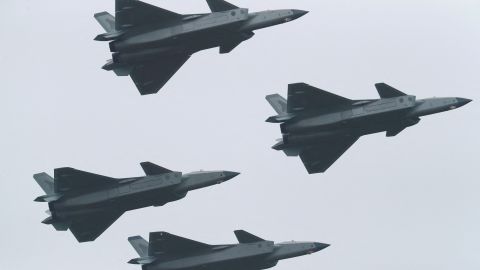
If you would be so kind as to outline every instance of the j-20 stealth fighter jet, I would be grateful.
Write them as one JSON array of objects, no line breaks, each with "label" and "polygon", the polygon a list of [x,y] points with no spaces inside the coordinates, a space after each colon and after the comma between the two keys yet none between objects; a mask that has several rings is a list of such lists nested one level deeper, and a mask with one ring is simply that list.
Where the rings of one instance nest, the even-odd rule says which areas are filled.
[{"label": "j-20 stealth fighter jet", "polygon": [[200,270],[204,269],[213,270],[254,270],[265,269],[273,267],[281,260],[313,253],[328,247],[330,245],[313,242],[296,242],[276,243],[262,239],[247,232],[240,230],[234,232],[240,244],[216,245],[211,245],[187,239],[164,232],[160,232],[150,233],[149,243],[140,236],[130,237],[129,241],[141,257],[130,260],[129,263],[136,264],[141,264],[143,270]]},{"label": "j-20 stealth fighter jet", "polygon": [[422,116],[438,113],[454,109],[469,103],[469,99],[451,97],[445,98],[430,98],[417,100],[415,96],[406,94],[384,83],[375,84],[381,99],[369,100],[353,100],[324,91],[303,83],[289,84],[288,93],[288,101],[276,93],[265,97],[278,114],[267,119],[267,122],[279,123],[283,137],[272,149],[283,150],[287,156],[299,156],[310,174],[324,172],[351,146],[362,136],[385,131],[387,137],[394,137],[406,128],[417,124]]},{"label": "j-20 stealth fighter jet", "polygon": [[126,211],[152,206],[162,206],[170,202],[184,198],[189,191],[202,188],[227,181],[238,175],[239,173],[227,171],[203,171],[185,174],[167,169],[149,162],[140,163],[146,176],[118,179],[99,175],[70,168],[58,168],[54,170],[54,179],[45,173],[35,174],[33,177],[44,191],[46,195],[38,197],[35,201],[48,203],[50,216],[41,223],[53,225],[56,230],[63,231],[70,230],[79,242],[93,241],[109,227]]},{"label": "j-20 stealth fighter jet", "polygon": [[110,50],[114,55],[102,69],[112,70],[119,76],[126,76],[130,75],[139,91],[143,95],[157,93],[190,57],[194,53],[219,46],[221,54],[229,53],[242,42],[251,38],[256,30],[291,21],[304,15],[306,11],[292,9],[255,12],[251,12],[247,9],[241,8],[222,0],[207,0],[212,13],[183,15],[135,0],[116,0],[115,18],[106,12],[96,13],[95,17],[107,33],[98,35],[94,40],[103,41],[110,41]]}]

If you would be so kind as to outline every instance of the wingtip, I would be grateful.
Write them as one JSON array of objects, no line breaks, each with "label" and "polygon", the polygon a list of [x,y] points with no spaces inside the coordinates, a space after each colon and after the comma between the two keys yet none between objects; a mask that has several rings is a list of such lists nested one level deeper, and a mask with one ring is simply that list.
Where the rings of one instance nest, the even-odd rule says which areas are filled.
[{"label": "wingtip", "polygon": [[109,14],[108,12],[104,11],[100,12],[94,14],[94,18],[97,18],[101,16]]},{"label": "wingtip", "polygon": [[265,96],[265,99],[268,100],[271,98],[276,96],[280,94],[276,93],[274,94],[270,94]]},{"label": "wingtip", "polygon": [[33,174],[33,177],[34,179],[38,177],[46,175],[46,173],[44,172],[39,172],[41,173],[37,173]]},{"label": "wingtip", "polygon": [[139,235],[135,235],[137,236],[132,236],[128,237],[129,242],[131,240],[141,239],[143,238]]}]

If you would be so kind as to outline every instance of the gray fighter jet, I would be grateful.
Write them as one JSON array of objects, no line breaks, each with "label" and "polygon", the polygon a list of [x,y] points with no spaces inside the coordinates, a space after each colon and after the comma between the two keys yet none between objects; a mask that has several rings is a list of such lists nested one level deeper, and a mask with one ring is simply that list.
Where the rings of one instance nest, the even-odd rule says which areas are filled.
[{"label": "gray fighter jet", "polygon": [[318,89],[304,83],[289,84],[288,93],[288,101],[277,94],[266,96],[267,100],[278,114],[267,119],[267,122],[280,123],[283,138],[271,148],[278,150],[283,150],[287,156],[299,156],[310,174],[324,172],[351,146],[362,136],[385,131],[387,137],[395,136],[408,127],[417,124],[422,116],[448,111],[463,106],[472,100],[461,98],[430,98],[417,100],[415,96],[406,94],[384,83],[375,84],[381,99],[369,100],[353,100]]},{"label": "gray fighter jet", "polygon": [[218,47],[221,54],[229,53],[242,42],[251,38],[256,30],[291,21],[304,15],[306,11],[289,9],[257,12],[250,12],[245,8],[241,8],[222,0],[207,0],[212,13],[183,15],[135,0],[116,0],[116,8],[115,17],[106,12],[96,13],[95,17],[107,33],[98,35],[94,40],[103,41],[110,41],[110,50],[114,55],[102,69],[112,70],[119,76],[130,76],[142,95],[157,93],[191,56],[198,51]]},{"label": "gray fighter jet", "polygon": [[130,260],[129,263],[134,264],[141,264],[143,270],[199,270],[203,269],[214,270],[250,270],[265,269],[273,267],[281,260],[313,253],[328,247],[330,245],[313,242],[295,242],[275,243],[271,241],[267,241],[242,230],[237,230],[235,234],[240,244],[216,245],[211,245],[187,239],[164,232],[158,232],[150,233],[149,243],[140,236],[130,237],[128,240],[140,256],[140,258]]},{"label": "gray fighter jet", "polygon": [[48,203],[50,216],[41,223],[53,225],[56,230],[63,231],[70,230],[79,242],[93,241],[109,227],[126,211],[152,206],[162,206],[169,202],[175,201],[184,198],[189,191],[202,188],[227,181],[238,175],[239,173],[227,171],[203,171],[185,174],[169,170],[149,162],[143,162],[141,165],[147,176],[118,179],[99,175],[70,168],[59,168],[54,170],[54,179],[45,173],[35,174],[33,177],[44,191],[46,195],[38,197],[35,201]]}]

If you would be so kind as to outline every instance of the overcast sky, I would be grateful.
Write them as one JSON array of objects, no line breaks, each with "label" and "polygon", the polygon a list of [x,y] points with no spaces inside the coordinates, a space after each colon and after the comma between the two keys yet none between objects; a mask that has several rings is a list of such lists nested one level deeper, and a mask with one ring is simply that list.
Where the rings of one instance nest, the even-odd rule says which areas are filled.
[{"label": "overcast sky", "polygon": [[[137,255],[125,239],[129,236],[162,230],[212,244],[236,242],[232,230],[244,229],[270,240],[308,240],[329,243],[332,247],[315,254],[281,262],[275,269],[387,270],[480,270],[480,186],[478,174],[480,95],[480,1],[476,0],[327,0],[323,1],[291,0],[235,1],[237,5],[255,10],[290,8],[309,10],[309,14],[294,22],[258,31],[256,35],[226,56],[213,49],[195,54],[158,95],[140,96],[129,77],[119,77],[100,68],[110,56],[107,43],[92,41],[103,30],[92,17],[96,11],[114,11],[114,1],[0,0],[0,119],[2,133],[0,143],[0,214],[0,269],[30,270],[37,269],[66,270],[103,269],[132,270],[141,268],[125,263]],[[437,96],[458,96],[476,100],[460,109],[423,118],[421,123],[392,138],[379,134],[363,137],[324,174],[308,175],[299,158],[290,158],[270,148],[281,135],[278,126],[263,121],[275,113],[264,99],[265,95],[277,92],[286,96],[287,83],[304,82],[353,99],[376,98],[374,83],[383,81],[418,98]],[[177,171],[225,169],[243,173],[230,182],[190,193],[185,199],[159,208],[148,208],[126,213],[95,242],[79,244],[69,232],[60,232],[40,223],[46,216],[47,205],[32,201],[44,192],[34,182],[32,174],[44,171],[53,175],[53,168],[66,166],[114,177],[139,176],[143,173],[138,163],[147,160]],[[150,3],[182,13],[208,12],[208,5],[202,0],[154,0]]]}]

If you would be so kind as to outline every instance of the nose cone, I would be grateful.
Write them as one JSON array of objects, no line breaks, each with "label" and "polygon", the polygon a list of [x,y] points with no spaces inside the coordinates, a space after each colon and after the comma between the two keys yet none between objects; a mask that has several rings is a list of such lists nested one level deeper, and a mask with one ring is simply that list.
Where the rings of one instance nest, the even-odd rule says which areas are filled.
[{"label": "nose cone", "polygon": [[457,100],[457,107],[460,107],[465,105],[471,102],[472,101],[471,99],[461,98],[456,98]]},{"label": "nose cone", "polygon": [[223,172],[225,181],[229,180],[239,175],[240,174],[239,172],[225,171]]},{"label": "nose cone", "polygon": [[319,243],[320,242],[316,242],[314,243],[315,249],[314,251],[316,252],[324,249],[330,246],[329,244]]},{"label": "nose cone", "polygon": [[301,17],[307,14],[308,12],[309,11],[299,10],[294,9],[296,10],[292,10],[293,14],[293,19],[296,19]]}]

